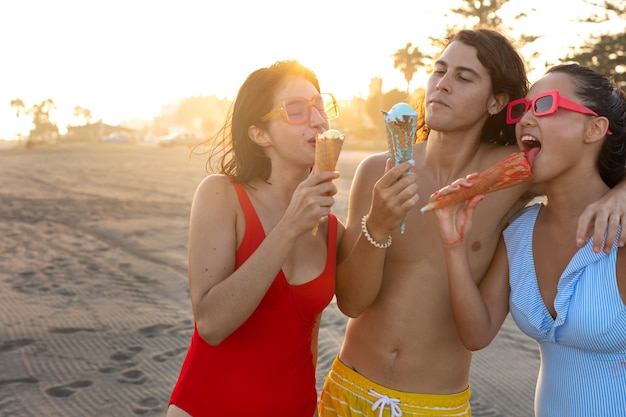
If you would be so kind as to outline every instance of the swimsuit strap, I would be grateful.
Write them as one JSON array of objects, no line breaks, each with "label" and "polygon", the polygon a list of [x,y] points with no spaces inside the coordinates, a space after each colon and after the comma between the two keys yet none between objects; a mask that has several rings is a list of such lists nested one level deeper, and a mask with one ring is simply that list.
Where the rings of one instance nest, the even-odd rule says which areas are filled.
[{"label": "swimsuit strap", "polygon": [[328,216],[328,243],[327,245],[329,249],[336,249],[336,238],[337,234],[338,222],[337,217],[331,212]]},{"label": "swimsuit strap", "polygon": [[262,241],[265,236],[264,229],[256,211],[247,193],[243,184],[232,182],[238,196],[238,199],[243,209],[246,225],[245,236],[254,231],[258,231]]},{"label": "swimsuit strap", "polygon": [[[246,222],[250,227],[246,227],[246,231],[245,234],[248,234],[249,230],[258,230],[265,236],[262,224],[246,190],[243,184],[232,182],[238,196],[238,198],[243,210]],[[337,218],[332,212],[328,216],[328,249],[336,248],[336,240],[338,224]]]}]

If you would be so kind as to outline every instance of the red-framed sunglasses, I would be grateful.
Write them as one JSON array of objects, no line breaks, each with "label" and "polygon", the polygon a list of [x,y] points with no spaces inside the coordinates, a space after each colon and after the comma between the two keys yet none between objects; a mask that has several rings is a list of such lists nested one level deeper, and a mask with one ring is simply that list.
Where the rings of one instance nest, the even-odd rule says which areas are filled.
[{"label": "red-framed sunglasses", "polygon": [[[510,124],[518,123],[526,112],[530,109],[536,117],[540,117],[554,114],[560,108],[566,109],[577,113],[599,117],[598,114],[585,106],[565,98],[560,95],[558,90],[551,90],[540,94],[530,101],[525,98],[518,99],[510,102],[507,107],[506,122]],[[607,129],[607,135],[612,135],[611,129]]]}]

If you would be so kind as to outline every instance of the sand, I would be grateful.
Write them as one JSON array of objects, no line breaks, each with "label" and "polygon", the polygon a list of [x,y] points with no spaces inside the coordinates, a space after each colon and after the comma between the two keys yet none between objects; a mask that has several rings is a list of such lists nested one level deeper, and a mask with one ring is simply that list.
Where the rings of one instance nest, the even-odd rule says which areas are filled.
[{"label": "sand", "polygon": [[[169,395],[186,351],[193,324],[187,288],[186,246],[189,209],[196,185],[206,174],[203,157],[190,157],[187,147],[161,149],[155,146],[116,144],[65,144],[39,147],[30,150],[2,148],[0,158],[0,416],[22,417],[143,416],[165,416]],[[509,318],[495,341],[487,349],[475,354],[472,370],[472,405],[475,416],[531,417],[534,386],[540,358],[534,341],[521,334]],[[318,391],[341,344],[346,321],[333,302],[323,314],[317,376]],[[345,221],[347,192],[357,163],[366,155],[362,152],[343,150],[337,169],[342,172],[334,212]]]}]

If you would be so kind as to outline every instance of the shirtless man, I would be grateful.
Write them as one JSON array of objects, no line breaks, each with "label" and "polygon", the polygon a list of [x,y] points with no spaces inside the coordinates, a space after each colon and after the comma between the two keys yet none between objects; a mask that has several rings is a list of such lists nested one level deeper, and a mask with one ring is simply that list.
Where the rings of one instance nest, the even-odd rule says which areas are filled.
[{"label": "shirtless man", "polygon": [[[374,154],[366,158],[357,169],[350,193],[346,231],[341,244],[336,290],[338,306],[350,318],[342,347],[325,381],[319,408],[320,417],[378,415],[385,409],[392,417],[418,415],[441,416],[470,416],[469,376],[472,353],[460,342],[450,305],[447,274],[436,218],[433,213],[422,214],[416,207],[424,206],[433,192],[472,172],[480,172],[517,150],[513,127],[505,123],[506,106],[509,101],[525,96],[528,85],[523,61],[506,38],[493,30],[463,30],[449,39],[428,80],[425,101],[426,140],[414,144],[414,167],[409,161],[389,169],[389,153]],[[470,239],[472,276],[482,277],[489,266],[502,230],[512,215],[533,197],[527,183],[489,194],[475,211]],[[608,225],[608,242],[612,242],[622,218],[624,192],[610,195],[588,207],[580,219],[579,244],[593,234],[601,237]],[[406,232],[401,235],[399,226],[406,215]],[[594,221],[593,230],[586,228]],[[403,176],[411,168],[412,174]]]}]

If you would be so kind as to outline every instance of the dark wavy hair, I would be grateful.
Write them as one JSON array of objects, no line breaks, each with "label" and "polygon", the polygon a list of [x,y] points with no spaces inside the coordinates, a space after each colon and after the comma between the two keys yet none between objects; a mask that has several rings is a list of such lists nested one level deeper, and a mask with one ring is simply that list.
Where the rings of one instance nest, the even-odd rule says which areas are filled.
[{"label": "dark wavy hair", "polygon": [[232,177],[235,182],[247,184],[250,180],[257,178],[267,181],[271,173],[271,161],[265,154],[262,148],[252,141],[248,134],[249,127],[255,125],[261,128],[266,128],[268,121],[262,121],[262,117],[272,110],[276,91],[283,86],[285,79],[289,77],[301,77],[312,83],[319,93],[320,89],[318,79],[314,72],[295,60],[277,61],[268,67],[258,69],[250,74],[240,88],[235,99],[230,108],[226,121],[216,135],[201,145],[208,147],[207,171],[221,173]]},{"label": "dark wavy hair", "polygon": [[619,87],[612,78],[588,67],[573,63],[554,66],[547,70],[546,74],[553,73],[560,73],[567,74],[573,81],[575,93],[581,103],[598,114],[607,118],[609,122],[610,135],[606,135],[598,158],[597,165],[602,179],[609,187],[613,187],[624,178],[626,166],[626,134],[625,130],[626,118],[626,94]]},{"label": "dark wavy hair", "polygon": [[[529,83],[526,73],[526,67],[524,61],[512,44],[505,36],[498,32],[487,28],[465,29],[449,35],[445,39],[442,52],[455,40],[476,48],[477,57],[480,62],[487,70],[490,76],[493,95],[507,93],[511,101],[525,96],[529,88]],[[502,145],[516,144],[515,127],[506,123],[506,105],[501,111],[488,119],[483,127],[480,140],[486,142]],[[417,132],[417,141],[426,140],[430,129],[425,124],[425,96],[417,103],[416,108],[419,115],[419,121]]]}]

